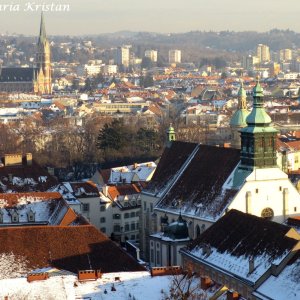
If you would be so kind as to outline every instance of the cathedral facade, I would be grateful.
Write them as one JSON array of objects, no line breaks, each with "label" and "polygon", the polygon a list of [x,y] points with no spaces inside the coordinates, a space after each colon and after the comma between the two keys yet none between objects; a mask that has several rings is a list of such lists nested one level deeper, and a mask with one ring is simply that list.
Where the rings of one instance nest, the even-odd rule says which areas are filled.
[{"label": "cathedral facade", "polygon": [[35,67],[27,68],[0,67],[0,92],[19,92],[41,94],[51,94],[52,92],[51,60],[51,56],[50,45],[46,33],[44,18],[42,13],[41,18],[40,31],[37,45],[36,62]]}]

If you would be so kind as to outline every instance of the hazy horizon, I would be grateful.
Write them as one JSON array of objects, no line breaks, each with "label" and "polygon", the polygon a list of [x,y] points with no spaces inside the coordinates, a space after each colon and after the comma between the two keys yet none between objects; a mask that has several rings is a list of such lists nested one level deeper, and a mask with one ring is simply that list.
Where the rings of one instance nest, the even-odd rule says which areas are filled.
[{"label": "hazy horizon", "polygon": [[[154,0],[143,3],[139,0],[86,0],[83,4],[80,0],[40,1],[31,2],[24,0],[11,1],[0,0],[0,33],[32,35],[37,35],[39,27],[41,8],[31,11],[33,3],[40,4],[44,3],[48,5],[54,4],[69,5],[70,11],[54,12],[44,12],[48,35],[91,35],[124,31],[139,31],[163,33],[177,33],[193,31],[220,31],[224,30],[235,31],[251,31],[266,32],[275,28],[284,30],[289,29],[300,33],[300,23],[297,18],[300,7],[300,0],[289,0],[287,5],[283,5],[282,0],[254,0],[245,3],[239,0],[188,0],[184,2],[177,0]],[[16,4],[14,12],[11,6],[4,5]]]}]

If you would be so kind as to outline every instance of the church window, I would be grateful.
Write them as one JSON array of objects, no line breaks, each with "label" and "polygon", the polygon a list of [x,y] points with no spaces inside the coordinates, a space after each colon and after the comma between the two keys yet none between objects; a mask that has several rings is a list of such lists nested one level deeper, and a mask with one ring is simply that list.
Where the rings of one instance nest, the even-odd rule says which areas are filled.
[{"label": "church window", "polygon": [[279,189],[279,191],[282,191],[282,186],[280,186]]},{"label": "church window", "polygon": [[257,187],[255,191],[257,194],[259,191],[259,189]]},{"label": "church window", "polygon": [[270,208],[267,208],[263,209],[261,213],[261,217],[264,218],[268,220],[272,220],[274,216],[274,211]]},{"label": "church window", "polygon": [[297,207],[294,207],[294,212],[297,212]]}]

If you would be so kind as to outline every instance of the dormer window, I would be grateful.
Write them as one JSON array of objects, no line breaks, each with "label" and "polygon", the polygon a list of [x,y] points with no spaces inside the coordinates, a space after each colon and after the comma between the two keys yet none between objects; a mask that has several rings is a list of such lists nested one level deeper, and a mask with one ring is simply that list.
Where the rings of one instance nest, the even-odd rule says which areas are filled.
[{"label": "dormer window", "polygon": [[27,215],[28,219],[28,222],[35,222],[35,212],[33,212],[30,208],[30,210]]},{"label": "dormer window", "polygon": [[19,216],[18,212],[14,211],[11,215],[11,219],[12,223],[18,223],[19,221]]}]

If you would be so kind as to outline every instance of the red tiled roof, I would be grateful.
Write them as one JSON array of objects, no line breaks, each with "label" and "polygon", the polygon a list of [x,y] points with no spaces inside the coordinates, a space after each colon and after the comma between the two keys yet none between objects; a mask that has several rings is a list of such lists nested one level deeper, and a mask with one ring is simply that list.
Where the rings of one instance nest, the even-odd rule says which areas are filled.
[{"label": "red tiled roof", "polygon": [[51,266],[73,272],[80,270],[91,269],[99,269],[103,272],[136,271],[140,271],[145,270],[136,261],[107,237],[93,226],[89,225],[83,225],[81,226],[70,226],[66,227],[58,226],[42,226],[10,228],[0,228],[0,253],[13,253],[18,256],[23,256],[28,262],[28,268],[41,268]]},{"label": "red tiled roof", "polygon": [[128,195],[137,194],[141,192],[141,189],[135,184],[127,184],[127,185],[109,186],[108,189],[108,194],[109,194],[111,199],[114,200],[120,195],[123,196]]},{"label": "red tiled roof", "polygon": [[0,194],[0,202],[2,199],[5,203],[6,204],[2,207],[12,207],[16,205],[17,205],[20,200],[24,201],[24,199],[28,199],[28,202],[37,201],[58,200],[62,199],[62,197],[60,193],[56,192],[30,192],[28,193],[6,193]]}]

